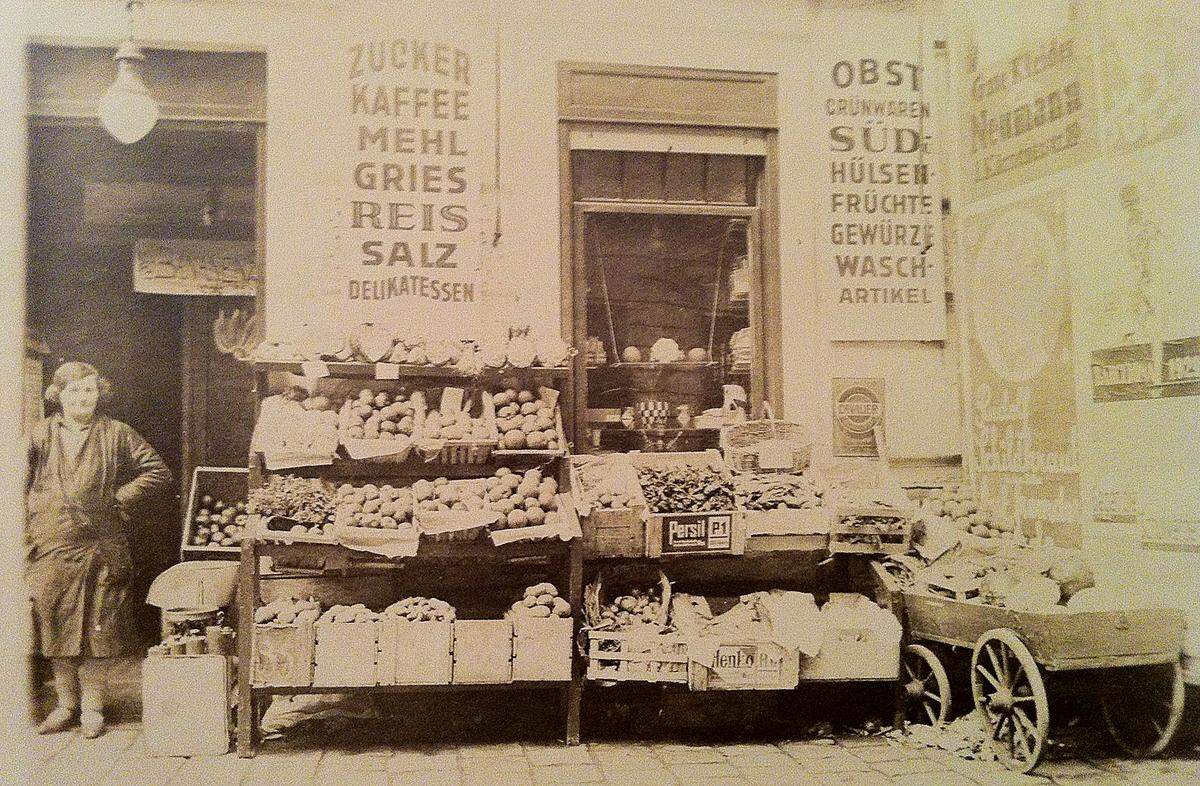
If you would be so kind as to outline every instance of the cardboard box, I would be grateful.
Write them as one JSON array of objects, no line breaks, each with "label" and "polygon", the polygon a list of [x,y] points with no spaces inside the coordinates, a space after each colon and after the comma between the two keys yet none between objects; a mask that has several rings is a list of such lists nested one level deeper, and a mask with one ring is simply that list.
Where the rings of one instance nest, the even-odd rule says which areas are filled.
[{"label": "cardboard box", "polygon": [[142,669],[143,691],[142,722],[147,751],[153,756],[189,756],[220,755],[229,752],[231,727],[230,696],[232,672],[230,659],[222,655],[200,655],[196,656],[150,656],[144,660]]},{"label": "cardboard box", "polygon": [[513,682],[513,624],[507,620],[459,620],[454,623],[453,664],[452,682],[458,684],[501,684]]},{"label": "cardboard box", "polygon": [[799,676],[799,654],[797,650],[785,648],[773,641],[746,639],[713,639],[704,637],[692,642],[688,649],[689,669],[689,686],[691,690],[787,690],[797,687]]},{"label": "cardboard box", "polygon": [[453,662],[453,622],[413,622],[388,616],[379,622],[377,685],[430,685],[451,683]]},{"label": "cardboard box", "polygon": [[514,620],[513,681],[569,681],[572,674],[572,643],[574,632],[574,621],[570,618],[549,617],[541,618],[519,616]]},{"label": "cardboard box", "polygon": [[900,641],[898,636],[880,636],[877,631],[858,629],[827,629],[820,652],[814,657],[800,657],[800,678],[807,681],[835,680],[896,680],[899,674]]},{"label": "cardboard box", "polygon": [[378,633],[379,622],[340,622],[318,621],[315,625],[315,653],[312,685],[317,686],[365,686],[377,684]]},{"label": "cardboard box", "polygon": [[253,625],[252,641],[251,681],[255,687],[287,687],[308,686],[312,684],[314,661],[314,627],[311,622],[300,625]]}]

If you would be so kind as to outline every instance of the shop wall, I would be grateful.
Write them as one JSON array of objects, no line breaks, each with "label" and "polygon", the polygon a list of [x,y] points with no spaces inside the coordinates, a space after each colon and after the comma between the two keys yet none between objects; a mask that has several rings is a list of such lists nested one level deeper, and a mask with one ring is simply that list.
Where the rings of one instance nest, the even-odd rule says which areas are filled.
[{"label": "shop wall", "polygon": [[[500,209],[499,240],[484,245],[484,305],[488,320],[556,325],[559,310],[556,65],[560,59],[776,72],[779,76],[781,256],[785,414],[811,423],[821,459],[828,453],[831,429],[830,378],[837,376],[883,377],[886,388],[886,428],[892,453],[898,456],[956,456],[959,451],[954,361],[941,342],[830,343],[818,315],[813,246],[814,181],[825,174],[817,160],[817,121],[807,100],[811,86],[806,52],[823,33],[808,4],[700,2],[662,6],[622,1],[588,3],[527,1],[511,3],[466,2],[436,5],[406,4],[402,15],[389,5],[370,32],[402,35],[422,32],[421,15],[433,7],[440,26],[494,37],[496,68],[490,69],[500,86],[498,119],[499,195],[485,180],[481,200],[485,210]],[[330,140],[321,118],[342,107],[345,76],[334,71],[339,57],[325,53],[342,5],[312,3],[163,3],[147,4],[138,34],[158,44],[200,48],[257,49],[268,53],[266,244],[268,331],[287,332],[328,292],[337,241],[328,230],[341,176],[321,152]],[[52,39],[111,43],[120,36],[120,11],[99,3],[47,3],[35,12],[35,33]],[[914,16],[876,17],[882,28],[912,30]],[[490,231],[494,211],[480,222]]]},{"label": "shop wall", "polygon": [[[1200,423],[1200,396],[1167,394],[1164,388],[1137,384],[1119,391],[1129,400],[1107,400],[1093,391],[1095,351],[1197,335],[1200,311],[1193,294],[1200,271],[1197,211],[1200,193],[1194,174],[1200,164],[1200,101],[1195,90],[1200,69],[1197,57],[1200,24],[1194,4],[1166,0],[1137,4],[1113,2],[1024,3],[1000,25],[995,2],[959,2],[955,60],[960,78],[960,203],[964,205],[957,241],[963,248],[963,273],[955,298],[965,303],[968,325],[978,317],[971,282],[992,257],[1017,259],[1017,248],[984,251],[990,228],[1041,219],[1049,229],[1046,258],[1063,289],[1065,343],[1049,367],[1065,374],[1041,400],[1056,403],[1060,418],[1045,418],[1032,429],[1044,442],[1063,438],[1063,425],[1072,426],[1074,497],[1062,512],[1077,525],[1058,533],[1067,544],[1083,545],[1095,563],[1099,580],[1189,610],[1194,628],[1200,628],[1200,608],[1192,590],[1200,580],[1200,562],[1194,555],[1142,549],[1156,521],[1197,520],[1200,502],[1195,492],[1200,456],[1194,434]],[[968,192],[972,154],[964,131],[971,118],[967,61],[998,62],[1022,49],[1069,33],[1080,43],[1078,76],[1084,83],[1079,150],[973,199]],[[975,478],[986,483],[988,472],[980,464],[980,441],[988,418],[970,404],[980,381],[995,377],[995,371],[963,335],[966,455]],[[989,235],[1016,239],[1017,229]]]}]

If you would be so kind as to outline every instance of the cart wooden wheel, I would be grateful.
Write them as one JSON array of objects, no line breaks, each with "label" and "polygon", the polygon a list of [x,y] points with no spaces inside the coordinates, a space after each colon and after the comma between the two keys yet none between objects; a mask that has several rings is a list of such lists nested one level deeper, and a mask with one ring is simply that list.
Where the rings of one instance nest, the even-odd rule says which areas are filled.
[{"label": "cart wooden wheel", "polygon": [[905,646],[902,661],[904,672],[903,685],[907,710],[907,721],[914,723],[927,723],[935,728],[944,725],[949,716],[951,701],[951,691],[948,675],[936,654],[926,646],[915,644]]},{"label": "cart wooden wheel", "polygon": [[1010,769],[1025,773],[1032,771],[1038,764],[1044,751],[1049,729],[1049,709],[1046,691],[1038,665],[1026,646],[1013,630],[1001,628],[985,632],[976,643],[971,657],[971,685],[975,705],[986,720],[989,734],[999,759]]},{"label": "cart wooden wheel", "polygon": [[1131,756],[1138,757],[1155,756],[1168,747],[1180,724],[1184,713],[1185,689],[1181,665],[1174,663],[1130,669],[1127,675],[1111,673],[1111,681],[1101,694],[1102,713],[1111,736],[1118,746]]}]

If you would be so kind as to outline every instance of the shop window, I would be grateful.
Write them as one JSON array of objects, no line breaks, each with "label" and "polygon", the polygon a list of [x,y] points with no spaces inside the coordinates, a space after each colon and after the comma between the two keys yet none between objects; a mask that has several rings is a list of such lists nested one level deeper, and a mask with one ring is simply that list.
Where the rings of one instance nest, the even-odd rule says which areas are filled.
[{"label": "shop window", "polygon": [[676,71],[690,85],[710,78],[716,101],[701,105],[675,104],[668,69],[655,69],[656,82],[665,84],[661,96],[640,93],[615,102],[635,67],[560,65],[560,109],[564,118],[563,178],[570,183],[569,200],[564,198],[564,280],[572,283],[564,295],[564,317],[581,352],[575,369],[576,450],[694,450],[717,447],[724,414],[729,408],[754,409],[768,399],[780,412],[778,339],[779,311],[773,79],[768,75]]}]

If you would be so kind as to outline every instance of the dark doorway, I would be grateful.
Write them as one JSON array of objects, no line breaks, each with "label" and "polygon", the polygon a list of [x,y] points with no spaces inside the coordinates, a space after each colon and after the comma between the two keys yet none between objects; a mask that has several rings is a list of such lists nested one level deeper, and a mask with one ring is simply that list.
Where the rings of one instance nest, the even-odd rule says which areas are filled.
[{"label": "dark doorway", "polygon": [[[204,464],[209,453],[246,457],[249,432],[245,403],[249,398],[251,371],[214,348],[211,325],[220,309],[253,309],[253,298],[143,294],[133,290],[133,248],[138,239],[254,240],[257,128],[243,124],[160,123],[145,140],[128,146],[117,143],[93,122],[36,120],[30,129],[27,325],[46,341],[46,376],[65,360],[84,360],[95,364],[114,384],[108,413],[134,427],[160,452],[175,474],[173,493],[160,498],[135,535],[134,561],[141,571],[135,590],[143,597],[153,577],[178,559],[180,496],[186,494],[192,464]],[[207,443],[193,446],[184,417],[229,424],[217,452]],[[148,640],[158,636],[157,612],[146,606],[142,628]],[[196,398],[198,385],[209,394]],[[194,411],[198,399],[204,411]]]}]

